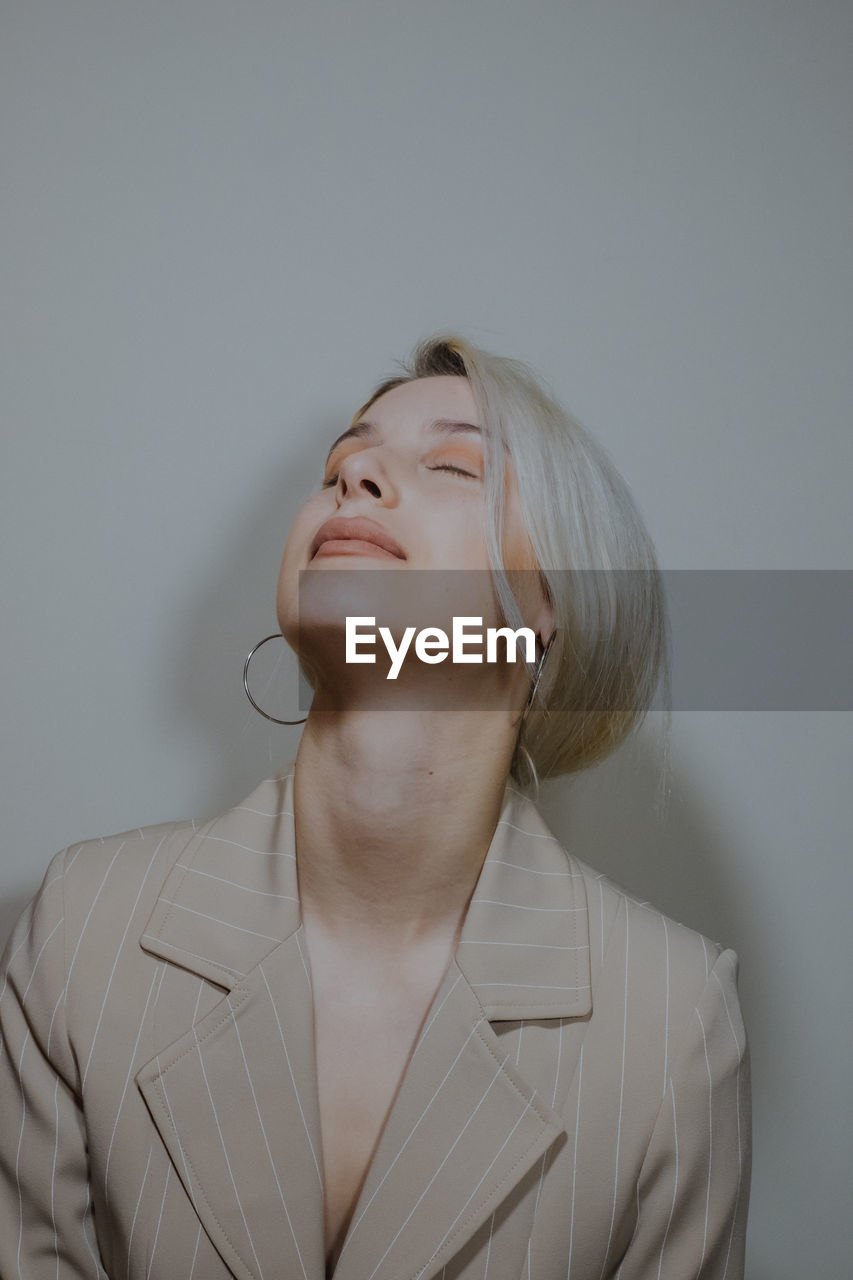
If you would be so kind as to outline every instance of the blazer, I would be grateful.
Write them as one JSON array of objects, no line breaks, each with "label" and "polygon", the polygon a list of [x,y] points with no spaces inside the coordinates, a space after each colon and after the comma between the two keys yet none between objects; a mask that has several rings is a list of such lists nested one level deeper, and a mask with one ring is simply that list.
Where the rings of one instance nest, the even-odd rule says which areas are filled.
[{"label": "blazer", "polygon": [[[211,821],[166,823],[72,845],[55,856],[6,944],[0,975],[0,1272],[3,1280],[228,1280],[324,1280],[322,1169],[310,971],[301,920],[294,835],[292,762],[281,775],[262,782],[243,803]],[[334,1280],[720,1280],[742,1278],[750,1170],[749,1056],[736,990],[737,956],[626,893],[559,845],[532,802],[507,784],[499,820],[466,914],[460,940],[429,1009],[359,1195]]]}]

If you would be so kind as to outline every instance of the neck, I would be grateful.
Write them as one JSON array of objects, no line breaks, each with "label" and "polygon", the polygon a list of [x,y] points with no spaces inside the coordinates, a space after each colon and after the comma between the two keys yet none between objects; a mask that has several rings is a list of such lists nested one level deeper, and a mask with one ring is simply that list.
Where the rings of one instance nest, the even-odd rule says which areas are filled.
[{"label": "neck", "polygon": [[294,781],[294,817],[300,900],[305,921],[332,946],[353,948],[382,960],[456,943],[500,814],[518,727],[505,710],[441,712],[400,711],[311,711],[298,748]]}]

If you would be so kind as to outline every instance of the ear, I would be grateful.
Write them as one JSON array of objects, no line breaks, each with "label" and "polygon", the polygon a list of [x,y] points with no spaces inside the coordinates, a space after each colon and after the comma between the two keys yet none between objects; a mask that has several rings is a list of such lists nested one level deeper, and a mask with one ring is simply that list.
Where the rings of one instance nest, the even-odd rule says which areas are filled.
[{"label": "ear", "polygon": [[540,653],[544,653],[545,650],[553,634],[554,629],[552,628],[548,631],[546,631],[537,635],[537,639],[540,647]]},{"label": "ear", "polygon": [[535,614],[535,619],[533,625],[543,649],[547,644],[555,629],[554,612],[550,599],[550,592],[543,583],[543,598]]}]

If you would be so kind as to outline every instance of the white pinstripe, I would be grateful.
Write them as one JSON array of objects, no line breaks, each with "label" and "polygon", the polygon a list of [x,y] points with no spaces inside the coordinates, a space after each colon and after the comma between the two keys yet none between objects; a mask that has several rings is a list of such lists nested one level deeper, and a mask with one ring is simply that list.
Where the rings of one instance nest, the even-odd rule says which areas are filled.
[{"label": "white pinstripe", "polygon": [[732,1218],[723,1276],[724,1280],[728,1271],[737,1212],[740,1201],[742,1174],[741,1098],[740,1085],[741,1062],[740,1053],[741,1047],[732,1020],[724,989],[715,968],[713,974],[722,995],[727,1018],[738,1055],[735,1084],[738,1158],[738,1179],[735,1200],[736,1208]]},{"label": "white pinstripe", "polygon": [[640,1200],[639,1179],[636,1188],[635,1226],[625,1254],[620,1262],[619,1268],[615,1274],[614,1280],[621,1280],[625,1259],[630,1252],[630,1249],[639,1232],[641,1223],[640,1214]]},{"label": "white pinstripe", "polygon": [[255,1262],[262,1280],[263,1274],[242,1204],[236,1182],[233,1173],[219,1119],[207,1077],[197,1031],[194,1026],[193,1030],[197,1054],[211,1107],[219,1136],[220,1142],[234,1193],[236,1202],[240,1212]]},{"label": "white pinstripe", "polygon": [[[661,918],[666,939],[666,1036],[664,1056],[666,1066],[667,1052],[669,1049],[669,1016],[670,1012],[669,1005],[670,981],[670,944],[669,927],[667,929],[666,916],[661,916]],[[630,1252],[630,1244],[633,1244],[640,1228],[640,1205],[639,1182],[638,1180],[637,1189],[637,1221],[635,1221],[634,1232],[630,1239],[629,1250]],[[727,1007],[724,989],[716,972],[713,975],[717,980],[717,984],[720,988],[727,1013]],[[740,1179],[740,1135],[738,1132],[738,1179]],[[711,1191],[711,1169],[708,1165],[708,1197],[710,1197]],[[704,1059],[706,1059],[706,1067],[709,1076],[711,1070],[708,1061],[707,1042],[706,1044],[706,1053],[704,1053]],[[707,1241],[708,1217],[708,1200],[706,1197],[706,1225],[704,1225]],[[623,1261],[616,1273],[615,1280],[618,1280],[622,1273]],[[667,1073],[667,1083],[663,1089],[663,1097],[666,1097],[666,1092],[667,1086],[671,1083],[669,1079],[669,1073]],[[734,1231],[734,1219],[730,1229]],[[704,1258],[704,1242],[703,1244],[702,1253]],[[738,1061],[738,1071],[740,1071],[740,1065]],[[698,1008],[695,1012],[699,1017]],[[738,1180],[738,1188],[740,1184],[740,1180]],[[703,1021],[700,1017],[698,1021]],[[731,1028],[731,1019],[729,1023]]]},{"label": "white pinstripe", "polygon": [[[64,880],[66,874],[65,870],[61,870],[57,874],[48,879],[42,886],[42,891],[46,892],[53,884]],[[76,859],[77,854],[69,865],[69,868]],[[67,854],[67,849],[62,852]],[[29,936],[29,928],[26,935]],[[17,948],[13,955],[17,954]]]},{"label": "white pinstripe", "polygon": [[666,961],[666,988],[664,1056],[664,1077],[663,1096],[666,1096],[668,1072],[669,1017],[670,1011],[670,941],[666,916],[661,916],[665,937]]},{"label": "white pinstripe", "polygon": [[462,980],[462,976],[461,972],[456,978],[438,1007],[433,1014],[426,1025],[415,1047],[410,1061],[413,1061],[419,1050],[425,1041],[428,1032],[458,984]]},{"label": "white pinstripe", "polygon": [[583,878],[583,873],[569,870],[561,871],[546,871],[496,858],[492,860],[492,865],[501,865],[510,867],[520,871],[535,875],[565,878]]},{"label": "white pinstripe", "polygon": [[292,811],[282,810],[270,813],[259,809],[244,805],[233,806],[235,810],[246,811],[268,818],[274,818],[282,816],[287,816],[294,817]]},{"label": "white pinstripe", "polygon": [[604,964],[605,950],[604,904],[602,877],[598,877],[598,882],[600,905],[600,934],[601,962],[602,968]]},{"label": "white pinstripe", "polygon": [[165,835],[158,844],[152,855],[136,896],[132,910],[128,917],[112,966],[105,990],[81,1083],[81,1089],[85,1084],[86,1079],[100,1028],[109,993],[117,966],[144,887],[151,869],[165,837]]},{"label": "white pinstripe", "polygon": [[[18,1253],[17,1257],[19,1274],[20,1270],[21,1249],[23,1238],[23,1212],[22,1187],[19,1174],[20,1164],[20,1156],[26,1119],[26,1097],[23,1090],[23,1084],[21,1084],[22,1116],[16,1158],[15,1176],[18,1190],[19,1212],[19,1230]],[[24,1039],[18,1066],[19,1081],[23,1082],[22,1069],[23,1057],[30,1034],[28,1026]]]},{"label": "white pinstripe", "polygon": [[561,1068],[563,1041],[563,1034],[565,1026],[565,1019],[560,1017],[560,1031],[558,1043],[558,1047],[557,1062],[555,1072],[555,1078],[554,1091],[551,1104],[553,1110],[556,1106]]},{"label": "white pinstripe", "polygon": [[158,970],[164,968],[162,964],[155,967],[145,1005],[138,1030],[137,1037],[130,1059],[121,1098],[117,1110],[111,1137],[108,1149],[104,1175],[105,1195],[105,1202],[109,1205],[110,1184],[108,1174],[112,1150],[119,1121],[127,1092],[128,1085],[134,1065],[135,1058],[145,1021]]},{"label": "white pinstripe", "polygon": [[507,941],[460,939],[460,945],[514,946],[538,949],[552,949],[588,951],[588,944],[545,944],[516,941]]},{"label": "white pinstripe", "polygon": [[302,948],[302,943],[298,935],[304,930],[301,925],[295,936],[303,967],[309,987],[313,992],[313,986],[311,981],[311,977],[308,964]]},{"label": "white pinstripe", "polygon": [[[169,1119],[173,1130],[177,1135],[177,1130],[162,1071],[159,1053],[156,1057],[157,1070],[160,1077],[160,1085],[169,1115]],[[179,1149],[186,1179],[186,1187],[192,1199],[192,1180],[182,1144],[178,1141]],[[196,1022],[201,996],[205,983],[203,978],[199,984],[192,1020],[192,1025]]]},{"label": "white pinstripe", "polygon": [[661,1277],[664,1252],[670,1230],[677,1200],[678,1184],[678,1141],[675,1094],[673,1081],[670,1076],[669,1086],[672,1102],[674,1145],[674,1172],[673,1195],[672,1203],[665,1233],[661,1244],[657,1280]]},{"label": "white pinstripe", "polygon": [[505,819],[499,819],[497,826],[505,826],[522,834],[528,838],[546,840],[558,846],[562,850],[562,846],[555,836],[547,833],[530,831],[524,829],[512,823]]},{"label": "white pinstripe", "polygon": [[58,996],[53,1009],[48,1031],[46,1051],[49,1056],[54,1021],[58,1010],[60,1006],[65,1004],[65,989],[63,985]]},{"label": "white pinstripe", "polygon": [[299,1247],[297,1235],[286,1203],[278,1173],[274,1162],[268,1137],[263,1121],[241,1036],[229,995],[227,1001],[240,1048],[246,1073],[256,1110],[270,1164],[294,1244],[296,1249],[303,1275],[307,1279],[307,1273],[301,1251]]},{"label": "white pinstripe", "polygon": [[35,977],[36,972],[43,953],[48,943],[56,931],[64,921],[64,916],[62,916],[52,930],[41,947],[34,963],[32,971],[26,987],[21,998],[21,1004],[23,1005],[29,992],[30,987]]},{"label": "white pinstripe", "polygon": [[203,977],[199,983],[199,988],[197,994],[196,1001],[191,1021],[194,1025],[197,1019],[198,1010],[201,1000],[201,996],[205,986],[205,980]]},{"label": "white pinstripe", "polygon": [[497,981],[495,982],[482,982],[478,981],[474,984],[477,988],[500,987],[530,989],[574,991],[589,989],[590,984],[562,985],[535,983],[513,983]]},{"label": "white pinstripe", "polygon": [[140,1187],[128,1241],[127,1264],[127,1270],[130,1274],[130,1268],[133,1236],[146,1181],[149,1167],[153,1150],[153,1139],[149,1146],[148,1156],[145,1169]]},{"label": "white pinstripe", "polygon": [[189,907],[161,896],[162,901],[181,910],[204,918],[233,929],[274,942],[281,942],[280,937],[266,934],[232,922]]},{"label": "white pinstripe", "polygon": [[157,1224],[146,1273],[146,1280],[149,1280],[160,1232],[167,1192],[170,1178],[172,1171],[172,1162],[166,1161],[166,1176],[163,1182],[163,1190]]},{"label": "white pinstripe", "polygon": [[[547,1150],[542,1157],[531,1225],[531,1234],[528,1239],[527,1256],[528,1280],[531,1280],[531,1261],[532,1241],[541,1194],[547,1157]],[[560,1068],[564,1023],[564,1019],[560,1017],[560,1031],[558,1043],[558,1050],[553,1093],[551,1103],[552,1110],[556,1105],[560,1074]]]},{"label": "white pinstripe", "polygon": [[[433,1257],[438,1253],[445,1243],[451,1237],[454,1228],[467,1209],[469,1205],[496,1162],[511,1139],[513,1134],[531,1106],[536,1095],[534,1090],[524,1109],[518,1117],[512,1128],[496,1154],[490,1162],[470,1195],[463,1205],[450,1227],[446,1232],[439,1245],[432,1255]],[[475,1114],[484,1100],[491,1088],[497,1076],[498,1072],[480,1102],[463,1128],[463,1133],[468,1124]],[[448,1152],[445,1161],[449,1156],[463,1134],[460,1133]],[[424,1195],[438,1175],[442,1166],[438,1169],[425,1190]],[[370,1280],[375,1273],[375,1270],[371,1275]],[[425,1267],[417,1274],[421,1274]],[[502,1063],[501,1070],[504,1065]],[[507,1061],[504,1058],[504,1063]]]},{"label": "white pinstripe", "polygon": [[514,908],[529,911],[567,914],[572,913],[586,912],[586,907],[549,907],[533,906],[528,904],[520,903],[499,901],[482,898],[478,898],[477,902],[490,905],[494,905]]},{"label": "white pinstripe", "polygon": [[212,879],[251,894],[293,901],[299,901],[298,896],[282,894],[271,891],[257,889],[223,877],[177,861],[175,866],[186,871]]},{"label": "white pinstripe", "polygon": [[[13,960],[22,949],[26,943],[32,931],[35,920],[34,913],[31,913],[28,926],[21,941],[11,954],[7,965],[11,969]],[[0,1000],[1,1002],[8,984],[8,970],[4,976],[2,988],[0,988]],[[61,873],[46,883],[45,887],[63,878]],[[0,1051],[5,1050],[5,1041],[0,1038]]]},{"label": "white pinstripe", "polygon": [[[490,1220],[489,1236],[488,1238],[485,1265],[483,1276],[483,1280],[487,1280],[491,1254],[491,1248],[493,1236],[496,1211],[493,1211]],[[441,1275],[445,1275],[446,1269],[446,1263]]]},{"label": "white pinstripe", "polygon": [[[499,1077],[510,1055],[507,1054],[493,1076],[491,1081],[477,1105],[473,1110],[459,1133],[456,1137],[425,1187],[413,1205],[409,1213],[400,1226],[373,1270],[367,1280],[372,1280],[387,1255],[411,1219],[421,1202],[428,1192],[455,1148],[477,1113]],[[470,1202],[470,1196],[463,1209],[451,1225],[450,1230],[445,1235],[432,1256],[433,1257],[438,1253],[451,1232],[453,1227],[461,1214]],[[512,1134],[523,1116],[529,1107],[530,1103],[529,1100],[527,1105],[519,1117],[509,1135],[499,1150],[498,1155],[502,1152]],[[475,1194],[481,1184],[483,1179],[481,1178],[473,1194]],[[494,1162],[494,1160],[489,1164],[489,1170]],[[424,1268],[416,1274],[420,1275]],[[430,1259],[426,1265],[429,1266]],[[466,1040],[466,1044],[470,1036]],[[497,1155],[493,1158],[497,1159]]]},{"label": "white pinstripe", "polygon": [[313,1159],[319,1185],[322,1189],[323,1183],[321,1170],[311,1137],[310,1129],[306,1120],[292,1067],[276,1005],[263,966],[259,965],[258,967],[266,987],[275,1018],[290,1075],[292,1085]]},{"label": "white pinstripe", "polygon": [[604,1254],[600,1279],[604,1276],[613,1236],[617,1203],[617,1194],[619,1171],[619,1163],[624,1095],[625,1066],[627,1037],[629,956],[629,908],[626,900],[625,911],[625,982],[621,1072],[619,1106],[617,1126],[612,1213],[607,1243]]},{"label": "white pinstripe", "polygon": [[[67,873],[72,869],[79,855],[93,841],[83,841],[77,848],[70,861],[66,863],[67,854],[71,846],[64,851],[63,856],[63,877],[67,877]],[[103,844],[103,838],[100,843]]]},{"label": "white pinstripe", "polygon": [[537,1213],[539,1209],[539,1198],[542,1193],[542,1180],[544,1177],[544,1169],[548,1155],[548,1151],[543,1151],[542,1156],[542,1164],[539,1165],[539,1180],[537,1186],[537,1197],[533,1203],[533,1220],[530,1224],[530,1234],[528,1237],[528,1280],[530,1280],[530,1250],[533,1246],[533,1235],[537,1218]]},{"label": "white pinstripe", "polygon": [[[18,1188],[19,1216],[18,1265],[20,1272],[20,1260],[23,1237],[23,1213],[22,1190],[20,1180],[20,1158],[27,1115],[26,1098],[21,1082],[21,1095],[22,1109],[21,1124],[16,1155],[16,1181]],[[33,966],[31,974],[21,1000],[22,1007],[34,979],[41,958],[48,943],[65,917],[61,917],[40,949]],[[18,1065],[18,1079],[23,1082],[23,1074],[22,1070],[23,1058],[30,1035],[29,1026],[25,1035]],[[54,1218],[54,1233],[56,1236],[56,1226]]]},{"label": "white pinstripe", "polygon": [[151,1012],[156,1012],[156,1008],[159,1001],[161,991],[167,970],[167,967],[164,963],[161,968],[160,977],[154,1001],[154,1010]]},{"label": "white pinstripe", "polygon": [[55,1138],[51,1174],[51,1193],[50,1206],[54,1237],[54,1249],[56,1253],[56,1275],[58,1280],[59,1270],[58,1235],[55,1211],[55,1199],[56,1169],[59,1139],[59,1126],[60,1128],[58,1101],[59,1079],[57,1074],[54,1085],[54,1126]]},{"label": "white pinstripe", "polygon": [[[105,1280],[110,1280],[102,1266],[96,1253],[97,1241],[94,1226],[94,1212],[91,1191],[91,1184],[87,1182],[87,1202],[81,1226],[83,1237],[95,1266],[96,1280],[101,1280],[102,1275]],[[92,1226],[92,1241],[87,1233],[87,1224]]]},{"label": "white pinstripe", "polygon": [[706,1250],[710,1207],[710,1198],[712,1167],[713,1145],[713,1082],[708,1054],[707,1041],[704,1023],[698,1008],[695,1011],[702,1031],[704,1054],[708,1079],[708,1108],[709,1130],[708,1157],[708,1176],[706,1194],[706,1202],[702,1252],[699,1267],[700,1273]]},{"label": "white pinstripe", "polygon": [[[459,1059],[467,1046],[468,1042],[479,1026],[485,1019],[480,1017],[475,1023],[442,1080],[427,1104],[380,1181],[356,1220],[350,1226],[349,1233],[339,1256],[339,1260],[354,1236],[354,1234],[380,1189],[388,1178],[400,1157],[417,1130],[445,1083],[452,1073]],[[425,1031],[420,1043],[425,1039]]]},{"label": "white pinstripe", "polygon": [[91,917],[110,871],[122,849],[127,842],[123,840],[116,850],[103,876],[100,884],[91,904],[76,944],[66,978],[65,992],[67,992],[77,955]]},{"label": "white pinstripe", "polygon": [[582,1043],[580,1051],[578,1066],[578,1091],[576,1111],[571,1190],[571,1201],[567,1276],[567,1280],[571,1277],[572,1254],[573,1250],[577,1168],[577,1159],[580,1122],[584,1046]]},{"label": "white pinstripe", "polygon": [[224,837],[215,836],[208,834],[202,834],[197,837],[201,840],[207,840],[224,843],[224,844],[266,857],[285,857],[295,860],[295,855],[289,852],[270,850],[255,849]]},{"label": "white pinstripe", "polygon": [[192,1280],[195,1269],[195,1267],[202,1230],[200,1223],[197,1232],[196,1242],[189,1276],[187,1280]]}]

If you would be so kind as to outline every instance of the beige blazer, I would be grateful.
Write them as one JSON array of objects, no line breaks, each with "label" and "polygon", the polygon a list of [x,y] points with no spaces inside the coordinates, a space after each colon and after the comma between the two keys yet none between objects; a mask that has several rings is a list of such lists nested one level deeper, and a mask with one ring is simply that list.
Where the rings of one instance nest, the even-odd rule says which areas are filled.
[{"label": "beige blazer", "polygon": [[[301,920],[293,835],[293,761],[282,776],[265,781],[243,803],[211,821],[159,825],[76,844],[56,855],[7,943],[0,972],[0,1275],[3,1279],[323,1280],[322,1160],[314,1054],[312,988]],[[460,942],[426,1018],[355,1208],[334,1280],[679,1280],[742,1277],[750,1172],[749,1060],[737,996],[735,955],[623,892],[562,848],[531,803],[508,785],[499,822],[471,900]]]}]

